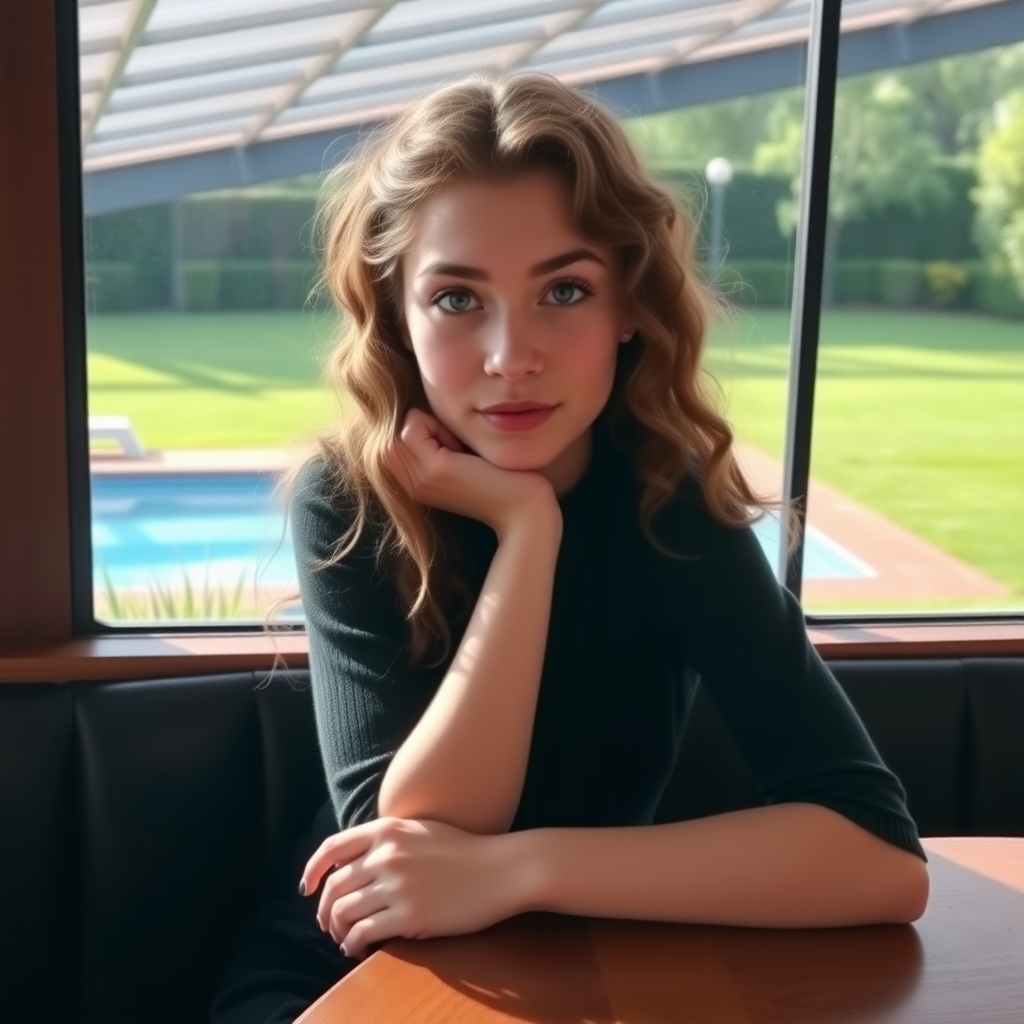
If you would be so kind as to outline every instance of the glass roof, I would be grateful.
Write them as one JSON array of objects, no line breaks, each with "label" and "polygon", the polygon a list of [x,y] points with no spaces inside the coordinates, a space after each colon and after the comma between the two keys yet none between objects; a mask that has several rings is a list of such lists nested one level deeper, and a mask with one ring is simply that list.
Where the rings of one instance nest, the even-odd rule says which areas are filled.
[{"label": "glass roof", "polygon": [[[547,71],[578,84],[726,57],[807,39],[811,0],[462,0],[457,6],[450,0],[79,0],[83,145],[85,171],[113,168],[354,125],[392,113],[440,83],[473,71],[500,72],[523,68]],[[941,11],[984,6],[997,0],[844,0],[844,29],[902,23]]]}]

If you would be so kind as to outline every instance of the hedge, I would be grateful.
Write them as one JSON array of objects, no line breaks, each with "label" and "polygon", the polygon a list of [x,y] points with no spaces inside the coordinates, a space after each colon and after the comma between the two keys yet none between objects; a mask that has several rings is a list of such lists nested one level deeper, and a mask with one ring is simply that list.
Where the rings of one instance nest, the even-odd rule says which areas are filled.
[{"label": "hedge", "polygon": [[[88,217],[84,220],[88,262],[130,264],[135,268],[137,308],[166,308],[172,305],[172,267],[175,261],[259,262],[277,266],[312,261],[314,254],[311,229],[316,203],[315,193],[222,192],[190,195],[179,201]],[[950,185],[950,203],[921,213],[895,206],[871,213],[861,221],[843,224],[838,241],[839,262],[876,262],[882,258],[963,262],[980,259],[973,237],[974,206],[969,195],[976,182],[973,170],[945,166],[941,171]],[[724,238],[729,262],[788,261],[794,240],[780,232],[775,211],[779,201],[790,196],[789,178],[757,174],[738,166],[724,197]],[[674,191],[685,193],[700,208],[707,190],[701,169],[680,167],[655,171]],[[229,290],[232,295],[260,295],[255,278],[237,270]],[[295,308],[295,296],[285,301],[277,290],[271,303],[277,308]],[[708,217],[702,216],[701,233],[707,233]],[[173,239],[179,238],[180,250],[172,254]],[[767,301],[767,294],[759,291],[759,303]],[[837,276],[837,296],[844,290]],[[851,297],[839,301],[868,301]]]},{"label": "hedge", "polygon": [[220,266],[215,260],[184,262],[179,268],[184,308],[190,312],[208,312],[220,309]]},{"label": "hedge", "polygon": [[[180,291],[184,310],[191,312],[208,312],[220,310],[296,309],[318,308],[325,303],[321,297],[312,294],[319,268],[315,260],[283,260],[272,264],[256,260],[184,260],[178,267]],[[153,307],[147,301],[147,281],[130,262],[90,261],[86,266],[86,308],[91,313],[121,312]]]},{"label": "hedge", "polygon": [[919,305],[923,295],[924,273],[924,264],[920,261],[901,259],[878,260],[878,292],[880,301],[885,305],[897,307],[908,307]]},{"label": "hedge", "polygon": [[[966,308],[1003,317],[1024,317],[1024,298],[1009,278],[998,275],[979,261],[950,262],[950,261],[886,260],[838,260],[835,266],[834,292],[836,304],[880,305],[898,308],[930,307],[941,308]],[[716,285],[731,303],[746,307],[789,306],[792,292],[792,264],[787,261],[757,260],[744,261],[730,260],[718,274]]]},{"label": "hedge", "polygon": [[868,304],[877,302],[879,298],[879,262],[874,260],[855,259],[851,260],[838,260],[835,265],[834,294],[836,303]]},{"label": "hedge", "polygon": [[1013,281],[982,267],[975,272],[971,281],[971,296],[974,307],[999,316],[1018,318],[1024,318],[1024,297]]},{"label": "hedge", "polygon": [[130,262],[94,262],[87,265],[85,278],[86,298],[86,309],[90,312],[104,313],[109,312],[122,312],[136,309],[140,306],[138,284],[135,268]]},{"label": "hedge", "polygon": [[742,306],[772,307],[789,306],[792,289],[792,267],[790,262],[778,260],[751,260],[745,261],[731,260],[723,268],[717,279],[718,286],[732,302]]}]

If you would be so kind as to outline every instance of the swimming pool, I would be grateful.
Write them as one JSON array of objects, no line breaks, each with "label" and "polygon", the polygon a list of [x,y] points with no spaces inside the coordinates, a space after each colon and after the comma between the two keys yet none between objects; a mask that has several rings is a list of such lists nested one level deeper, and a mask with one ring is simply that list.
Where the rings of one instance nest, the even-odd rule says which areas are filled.
[{"label": "swimming pool", "polygon": [[[236,587],[240,581],[276,590],[294,588],[296,581],[292,535],[274,488],[278,479],[274,474],[238,473],[151,474],[135,473],[92,476],[92,530],[95,585],[98,589],[108,585],[117,590],[144,590],[155,585],[179,590],[187,577],[192,587]],[[805,577],[809,579],[848,579],[874,575],[874,569],[812,526],[808,528],[805,550]],[[753,529],[773,565],[779,540],[779,522],[768,516]]]}]

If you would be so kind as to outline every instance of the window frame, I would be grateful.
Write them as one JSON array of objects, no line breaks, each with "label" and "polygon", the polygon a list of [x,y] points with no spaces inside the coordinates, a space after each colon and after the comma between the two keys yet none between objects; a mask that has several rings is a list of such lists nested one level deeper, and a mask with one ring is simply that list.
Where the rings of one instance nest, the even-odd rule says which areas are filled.
[{"label": "window frame", "polygon": [[[55,0],[51,3],[3,5],[0,15],[0,80],[8,86],[0,96],[0,136],[15,142],[0,149],[0,203],[4,203],[0,236],[0,337],[24,339],[22,345],[0,344],[0,479],[7,481],[0,546],[0,628],[0,682],[130,678],[202,672],[269,669],[281,654],[290,668],[306,666],[309,652],[302,627],[268,637],[259,624],[185,627],[113,626],[97,622],[92,612],[91,518],[88,450],[83,265],[82,181],[79,136],[77,15],[76,0]],[[787,445],[785,495],[796,500],[801,520],[809,470],[815,361],[820,313],[821,260],[811,258],[824,243],[824,224],[840,5],[816,0],[812,16],[819,20],[807,49],[818,65],[808,223],[795,274],[800,275],[799,335],[793,359],[796,388],[790,400],[793,442]],[[824,656],[832,658],[1010,656],[1024,654],[1024,614],[807,615],[810,637]],[[32,424],[30,446],[20,439],[26,423]],[[10,494],[30,494],[32,501],[10,501]]]}]

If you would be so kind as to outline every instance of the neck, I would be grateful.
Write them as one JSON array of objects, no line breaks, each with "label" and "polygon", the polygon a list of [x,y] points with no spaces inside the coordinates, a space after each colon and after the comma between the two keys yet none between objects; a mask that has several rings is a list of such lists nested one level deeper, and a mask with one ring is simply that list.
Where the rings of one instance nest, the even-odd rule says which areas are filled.
[{"label": "neck", "polygon": [[573,489],[583,476],[592,457],[593,443],[593,426],[589,428],[574,441],[552,462],[538,471],[542,475],[550,482],[556,496],[560,498]]}]

